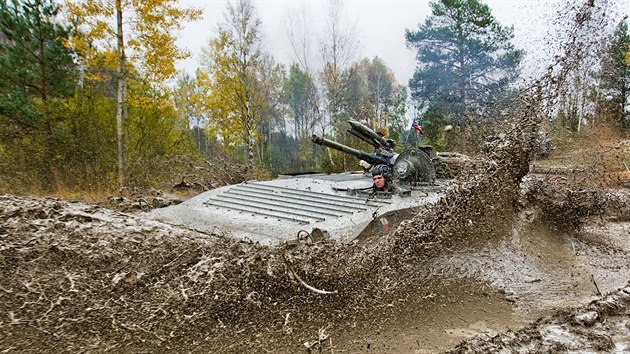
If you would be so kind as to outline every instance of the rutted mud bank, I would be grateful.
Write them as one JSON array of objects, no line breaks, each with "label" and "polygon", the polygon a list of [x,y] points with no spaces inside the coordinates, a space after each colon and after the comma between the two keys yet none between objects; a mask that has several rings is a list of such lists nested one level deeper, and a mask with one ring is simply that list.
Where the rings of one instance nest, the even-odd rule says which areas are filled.
[{"label": "rutted mud bank", "polygon": [[[528,159],[514,153],[527,146],[527,135],[515,130],[512,141],[494,149],[497,154],[448,189],[438,203],[419,210],[389,235],[350,244],[325,242],[267,247],[161,223],[141,214],[127,214],[85,204],[57,200],[2,196],[0,206],[0,350],[8,352],[103,352],[144,352],[167,351],[190,352],[293,352],[307,349],[358,352],[441,352],[478,333],[492,333],[459,345],[456,350],[478,350],[484,342],[495,343],[493,338],[505,338],[506,346],[554,351],[560,348],[623,348],[626,338],[628,302],[616,302],[615,311],[593,313],[588,307],[585,321],[577,331],[572,321],[541,320],[526,329],[496,337],[496,333],[524,327],[530,321],[564,307],[582,305],[626,284],[630,275],[628,238],[629,191],[558,183],[552,179],[526,178]],[[573,332],[591,338],[608,337],[607,343],[566,337]],[[515,332],[531,338],[509,342]]]},{"label": "rutted mud bank", "polygon": [[[537,317],[552,312],[554,308],[587,303],[597,295],[624,285],[628,279],[627,211],[628,191],[560,185],[549,180],[521,184],[528,171],[534,124],[521,124],[493,149],[493,154],[450,187],[438,202],[420,210],[385,237],[367,239],[360,243],[344,244],[329,241],[268,247],[157,222],[142,214],[126,214],[86,204],[8,196],[0,198],[0,277],[0,350],[22,352],[147,352],[166,351],[189,352],[295,352],[300,350],[406,352],[433,352],[447,350],[475,333],[493,333],[519,328]],[[609,328],[612,345],[623,345],[625,333]],[[550,218],[549,210],[555,215],[579,214],[580,218]],[[627,306],[622,303],[618,314],[627,313]],[[550,331],[550,342],[558,332]]]},{"label": "rutted mud bank", "polygon": [[626,353],[630,348],[630,282],[625,287],[609,294],[605,297],[594,301],[585,306],[567,310],[560,310],[552,315],[541,318],[535,322],[520,330],[498,335],[490,334],[480,335],[473,339],[463,342],[449,352],[453,353],[470,352],[500,352],[504,351],[521,352],[542,352],[546,353],[567,352],[605,352]]}]

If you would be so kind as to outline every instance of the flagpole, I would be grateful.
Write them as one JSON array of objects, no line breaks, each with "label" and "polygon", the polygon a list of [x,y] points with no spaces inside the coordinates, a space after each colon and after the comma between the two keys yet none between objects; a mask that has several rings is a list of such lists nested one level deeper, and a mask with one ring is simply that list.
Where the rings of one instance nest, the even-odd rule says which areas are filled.
[{"label": "flagpole", "polygon": [[414,129],[415,135],[414,143],[416,150],[418,147],[419,138],[418,135],[418,131]]},{"label": "flagpole", "polygon": [[[416,106],[414,103],[412,106],[413,111],[412,116],[412,122],[407,135],[407,143],[408,145],[408,140],[413,130],[415,133],[415,129],[413,127],[413,123],[416,122],[416,112],[417,114]],[[414,135],[414,147],[417,148],[417,140]]]}]

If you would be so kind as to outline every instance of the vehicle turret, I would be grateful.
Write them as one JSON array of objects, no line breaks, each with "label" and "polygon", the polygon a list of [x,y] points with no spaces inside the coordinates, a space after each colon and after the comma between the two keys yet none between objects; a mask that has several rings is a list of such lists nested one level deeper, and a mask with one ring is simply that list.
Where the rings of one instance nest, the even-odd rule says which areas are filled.
[{"label": "vehicle turret", "polygon": [[405,149],[401,154],[395,153],[393,149],[395,145],[394,141],[390,139],[386,139],[371,129],[358,122],[350,120],[348,132],[354,136],[373,146],[375,150],[374,154],[355,149],[328,139],[315,135],[312,136],[312,142],[324,146],[352,155],[373,165],[388,165],[392,170],[394,175],[392,180],[397,187],[405,186],[412,187],[418,183],[431,184],[435,181],[435,172],[433,167],[432,160],[435,156],[433,147],[426,145],[416,148]]}]

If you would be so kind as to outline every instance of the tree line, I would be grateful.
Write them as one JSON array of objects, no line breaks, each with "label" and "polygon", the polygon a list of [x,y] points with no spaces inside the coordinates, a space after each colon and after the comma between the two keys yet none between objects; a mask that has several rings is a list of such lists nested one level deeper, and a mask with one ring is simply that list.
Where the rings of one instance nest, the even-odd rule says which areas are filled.
[{"label": "tree line", "polygon": [[[261,21],[251,0],[227,1],[225,15],[204,46],[198,70],[192,74],[175,71],[175,63],[189,54],[176,46],[176,33],[202,16],[200,10],[184,7],[175,0],[66,0],[3,0],[0,4],[0,171],[0,190],[11,192],[58,192],[66,190],[102,191],[124,186],[150,187],[173,182],[177,174],[218,156],[223,163],[243,164],[247,179],[289,172],[356,170],[357,160],[313,145],[309,138],[315,132],[362,150],[370,148],[345,133],[347,119],[357,120],[399,142],[398,150],[409,144],[430,143],[441,149],[475,150],[501,123],[501,114],[516,98],[519,65],[525,52],[513,46],[513,29],[498,24],[488,6],[477,0],[432,0],[431,13],[416,29],[408,29],[405,34],[408,47],[417,52],[417,68],[407,87],[397,82],[391,69],[379,58],[359,58],[355,30],[347,25],[341,0],[330,0],[323,33],[315,36],[305,14],[294,13],[287,21],[287,33],[295,61],[288,65],[277,62],[263,46]],[[593,69],[566,94],[557,106],[556,123],[574,132],[587,122],[589,115],[605,116],[628,130],[628,76],[628,25],[622,20],[599,54],[600,71]],[[414,116],[427,131],[423,138],[410,129],[409,117]],[[587,98],[595,109],[579,109]]]}]

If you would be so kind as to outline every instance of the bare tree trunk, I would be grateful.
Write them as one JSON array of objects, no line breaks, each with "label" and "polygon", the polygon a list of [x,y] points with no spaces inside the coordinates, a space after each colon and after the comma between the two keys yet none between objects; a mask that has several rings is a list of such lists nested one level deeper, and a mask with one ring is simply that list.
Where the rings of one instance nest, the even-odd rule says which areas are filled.
[{"label": "bare tree trunk", "polygon": [[255,161],[254,148],[253,133],[252,120],[249,95],[246,91],[245,104],[245,115],[243,125],[245,130],[246,138],[246,149],[248,166],[248,170],[255,165]]},{"label": "bare tree trunk", "polygon": [[381,103],[381,83],[380,76],[377,81],[374,107],[375,109],[375,115],[371,120],[371,127],[376,130],[377,125],[379,126],[386,127],[386,126],[381,120],[381,111],[380,107]]},{"label": "bare tree trunk", "polygon": [[310,64],[313,38],[315,38],[313,31],[314,26],[311,22],[312,17],[304,6],[300,10],[290,13],[288,17],[285,18],[285,28],[294,56],[294,58],[304,72],[311,74],[311,62]]},{"label": "bare tree trunk", "polygon": [[116,118],[117,134],[118,172],[118,180],[121,187],[125,185],[126,145],[126,134],[123,134],[123,126],[127,127],[127,111],[125,102],[126,100],[126,83],[125,60],[124,46],[123,27],[123,12],[121,0],[116,0],[117,24],[117,48],[118,52],[117,75],[117,114]]},{"label": "bare tree trunk", "polygon": [[325,39],[320,44],[320,51],[324,66],[323,83],[328,94],[327,101],[327,108],[333,128],[333,134],[338,138],[343,129],[340,120],[340,102],[339,93],[341,90],[341,74],[356,52],[357,48],[354,28],[350,28],[344,25],[343,16],[343,0],[329,0]]}]

